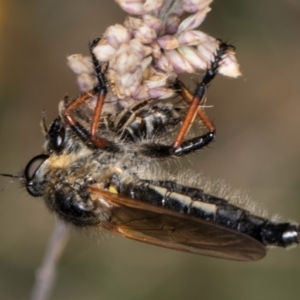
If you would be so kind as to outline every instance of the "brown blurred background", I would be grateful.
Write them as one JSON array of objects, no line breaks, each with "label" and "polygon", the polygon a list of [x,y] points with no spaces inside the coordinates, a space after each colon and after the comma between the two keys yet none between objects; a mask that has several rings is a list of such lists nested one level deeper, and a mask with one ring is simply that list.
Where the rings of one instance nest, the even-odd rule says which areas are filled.
[{"label": "brown blurred background", "polygon": [[[202,29],[214,36],[222,38],[236,45],[238,58],[244,74],[239,80],[218,77],[209,90],[209,103],[215,106],[207,111],[213,118],[217,127],[217,141],[211,147],[183,162],[184,168],[192,168],[212,178],[223,179],[232,186],[249,192],[257,202],[264,203],[271,215],[277,213],[285,219],[300,221],[300,58],[300,5],[298,0],[265,0],[257,1],[237,0],[215,0]],[[92,237],[73,232],[71,238],[60,262],[57,282],[51,299],[126,299],[234,299],[245,300],[262,299],[266,300],[299,299],[300,257],[300,248],[290,250],[272,249],[264,260],[253,263],[239,263],[203,257],[155,247],[120,238],[106,238]],[[66,55],[77,53],[88,53],[87,46],[89,40],[102,34],[107,25],[123,22],[124,15],[113,0],[64,0],[16,1],[1,0],[0,5],[0,141],[1,147],[0,172],[15,173],[25,166],[29,159],[41,151],[43,140],[39,125],[42,109],[46,109],[49,121],[56,117],[58,101],[68,92],[72,96],[77,96],[75,77],[66,65]],[[35,272],[41,261],[54,221],[40,199],[33,199],[16,183],[0,194],[0,299],[28,299],[33,283]],[[2,178],[0,183],[3,187],[8,179]]]}]

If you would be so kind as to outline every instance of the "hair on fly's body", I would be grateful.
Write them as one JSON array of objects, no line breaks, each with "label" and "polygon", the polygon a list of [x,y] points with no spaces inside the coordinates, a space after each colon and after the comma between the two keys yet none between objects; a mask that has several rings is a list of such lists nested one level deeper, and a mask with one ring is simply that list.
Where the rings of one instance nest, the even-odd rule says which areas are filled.
[{"label": "hair on fly's body", "polygon": [[[50,126],[46,135],[45,153],[35,157],[27,164],[22,179],[29,194],[35,197],[43,197],[46,206],[62,220],[81,228],[105,229],[113,233],[136,240],[164,247],[192,253],[227,259],[248,261],[260,259],[265,255],[267,246],[287,247],[299,243],[299,225],[290,223],[276,223],[230,202],[222,186],[218,191],[209,181],[195,175],[190,176],[184,172],[171,175],[161,169],[160,162],[176,157],[176,152],[168,151],[172,146],[163,144],[161,136],[178,128],[170,123],[168,118],[161,118],[167,122],[157,122],[155,115],[173,115],[180,118],[181,114],[173,106],[161,104],[152,111],[154,115],[148,114],[148,126],[137,126],[136,122],[140,112],[148,111],[153,103],[144,101],[133,115],[130,108],[116,115],[107,117],[107,122],[100,123],[96,133],[114,143],[115,147],[100,149],[89,140],[89,123],[76,111],[72,117],[81,125],[81,130],[88,135],[84,141],[62,117],[58,117]],[[203,139],[203,135],[188,141],[189,151],[182,151],[179,156],[191,153],[199,149],[199,140]],[[60,105],[60,115],[64,115],[64,99]],[[162,154],[158,152],[162,149]]]},{"label": "hair on fly's body", "polygon": [[[173,84],[179,94],[189,105],[184,118],[183,110],[171,104],[149,100],[137,103],[114,114],[103,114],[102,108],[107,90],[105,77],[94,60],[99,86],[71,102],[66,98],[59,103],[59,116],[47,129],[44,116],[42,121],[46,140],[44,153],[37,156],[30,160],[20,178],[30,195],[43,198],[47,207],[61,219],[80,228],[102,228],[119,235],[151,244],[187,252],[227,259],[249,261],[260,259],[265,256],[267,246],[287,247],[299,243],[299,225],[287,222],[277,223],[231,202],[224,193],[223,185],[217,193],[212,184],[193,175],[196,179],[192,180],[181,170],[178,175],[171,175],[161,170],[161,162],[192,153],[210,144],[215,139],[215,128],[200,106],[208,85],[216,74],[223,55],[232,48],[228,45],[220,41],[220,48],[209,68],[193,94],[178,80]],[[207,131],[193,138],[184,139],[197,114]],[[97,96],[96,104],[91,115],[81,106],[93,96]],[[172,134],[177,135],[172,143]]]}]

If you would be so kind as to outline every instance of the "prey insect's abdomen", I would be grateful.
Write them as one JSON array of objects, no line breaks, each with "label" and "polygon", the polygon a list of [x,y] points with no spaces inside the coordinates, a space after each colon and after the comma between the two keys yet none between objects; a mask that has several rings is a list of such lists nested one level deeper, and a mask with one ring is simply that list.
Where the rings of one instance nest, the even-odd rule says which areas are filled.
[{"label": "prey insect's abdomen", "polygon": [[116,115],[111,115],[107,117],[106,126],[106,130],[116,132],[120,137],[122,139],[129,142],[141,141],[143,139],[151,139],[173,131],[176,126],[182,121],[182,116],[181,109],[170,103],[162,103],[151,100],[147,100],[131,106],[127,109],[125,109]]}]

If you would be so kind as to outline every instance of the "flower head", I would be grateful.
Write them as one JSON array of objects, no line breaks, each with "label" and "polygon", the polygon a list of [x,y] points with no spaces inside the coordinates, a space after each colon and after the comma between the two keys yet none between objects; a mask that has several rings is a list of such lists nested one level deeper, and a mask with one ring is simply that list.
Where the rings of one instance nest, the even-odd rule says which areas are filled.
[{"label": "flower head", "polygon": [[[100,63],[109,63],[106,76],[110,86],[110,91],[107,96],[107,100],[117,100],[124,107],[128,106],[137,101],[153,98],[162,99],[173,96],[175,92],[169,87],[171,82],[180,74],[195,73],[208,68],[218,48],[220,41],[196,29],[201,25],[210,9],[209,5],[213,0],[116,0],[122,9],[131,15],[126,18],[123,25],[118,24],[108,27],[99,43],[94,47],[93,52]],[[68,63],[72,70],[77,74],[79,87],[83,91],[90,90],[97,84],[91,59],[80,55],[73,55],[68,58]],[[220,74],[232,77],[240,76],[240,71],[233,50],[225,55],[218,70]]]}]

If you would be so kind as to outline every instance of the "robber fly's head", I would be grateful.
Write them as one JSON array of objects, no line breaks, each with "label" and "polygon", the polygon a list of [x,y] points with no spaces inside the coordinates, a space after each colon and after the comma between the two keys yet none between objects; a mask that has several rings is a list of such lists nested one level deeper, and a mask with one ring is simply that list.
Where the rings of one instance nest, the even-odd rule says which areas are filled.
[{"label": "robber fly's head", "polygon": [[55,213],[62,219],[77,226],[89,226],[97,224],[102,220],[94,211],[93,202],[89,196],[89,192],[87,187],[95,182],[93,177],[89,175],[89,170],[92,169],[90,160],[92,151],[88,147],[84,147],[82,142],[74,136],[70,127],[66,125],[61,118],[56,118],[47,130],[45,125],[44,130],[46,141],[44,147],[46,152],[36,156],[29,161],[22,175],[22,180],[29,194],[34,197],[39,197],[43,196],[46,206]]},{"label": "robber fly's head", "polygon": [[[16,175],[8,174],[0,174],[2,176],[13,178],[4,188],[8,187],[12,182],[16,181],[20,181],[26,188],[29,194],[35,197],[38,197],[44,195],[44,188],[46,184],[45,177],[45,170],[49,168],[49,164],[48,159],[53,154],[59,155],[65,149],[66,145],[66,129],[64,124],[60,117],[54,120],[49,129],[48,130],[45,124],[45,118],[43,114],[42,126],[43,124],[43,131],[45,135],[46,142],[44,147],[45,149],[44,153],[36,156],[31,159],[26,166],[24,170],[21,174]],[[71,142],[68,144],[72,144],[72,140]]]},{"label": "robber fly's head", "polygon": [[49,155],[45,154],[40,154],[31,159],[28,163],[24,171],[24,177],[23,177],[25,185],[26,188],[28,193],[33,196],[36,197],[42,196],[44,193],[45,182],[44,179],[44,174],[45,164],[46,164],[49,157]]},{"label": "robber fly's head", "polygon": [[65,146],[66,137],[66,133],[65,126],[60,118],[56,118],[49,127],[49,131],[45,126],[45,136],[46,140],[45,147],[45,153],[36,156],[31,159],[25,167],[23,179],[25,183],[26,188],[29,194],[35,197],[41,196],[44,194],[45,180],[45,171],[48,167],[48,160],[51,154],[59,155],[63,150]]}]

